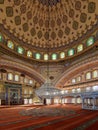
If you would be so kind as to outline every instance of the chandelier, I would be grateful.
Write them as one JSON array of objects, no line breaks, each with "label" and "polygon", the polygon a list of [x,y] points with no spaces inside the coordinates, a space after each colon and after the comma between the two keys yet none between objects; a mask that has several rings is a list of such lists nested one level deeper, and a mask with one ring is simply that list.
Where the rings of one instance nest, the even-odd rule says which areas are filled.
[{"label": "chandelier", "polygon": [[56,96],[59,96],[61,91],[60,89],[54,87],[54,86],[51,82],[50,80],[46,80],[46,82],[38,89],[36,91],[37,96],[41,98],[52,98]]},{"label": "chandelier", "polygon": [[[61,90],[57,88],[55,88],[55,87],[52,83],[49,77],[49,60],[47,60],[47,65],[46,63],[47,72],[46,70],[47,74],[46,81],[45,82],[40,88],[35,91],[35,93],[36,93],[38,97],[43,98],[53,98],[54,96],[58,96],[60,94]],[[50,16],[49,9],[49,5],[48,7],[48,25],[47,29],[48,33],[47,46],[47,53],[49,57],[49,50],[50,46],[49,37],[49,22]],[[50,0],[47,0],[48,4],[49,4]],[[59,2],[59,0],[56,0],[56,2]],[[51,0],[53,1],[55,0]]]},{"label": "chandelier", "polygon": [[[61,94],[61,90],[55,87],[51,81],[50,79],[51,79],[49,75],[50,75],[49,72],[50,74],[49,69],[49,60],[47,60],[46,69],[47,69],[46,73],[47,73],[46,77],[46,81],[45,82],[40,88],[36,89],[35,94],[36,92],[37,96],[41,98],[41,99],[44,98],[52,98],[56,96],[59,96]],[[47,53],[49,57],[49,45],[47,45]]]}]

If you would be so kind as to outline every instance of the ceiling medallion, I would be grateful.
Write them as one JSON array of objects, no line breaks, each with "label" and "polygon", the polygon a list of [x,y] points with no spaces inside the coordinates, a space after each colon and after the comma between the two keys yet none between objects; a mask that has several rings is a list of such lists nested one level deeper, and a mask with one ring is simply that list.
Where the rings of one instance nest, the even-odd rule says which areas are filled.
[{"label": "ceiling medallion", "polygon": [[62,0],[37,0],[44,5],[49,6],[53,6],[60,2]]}]

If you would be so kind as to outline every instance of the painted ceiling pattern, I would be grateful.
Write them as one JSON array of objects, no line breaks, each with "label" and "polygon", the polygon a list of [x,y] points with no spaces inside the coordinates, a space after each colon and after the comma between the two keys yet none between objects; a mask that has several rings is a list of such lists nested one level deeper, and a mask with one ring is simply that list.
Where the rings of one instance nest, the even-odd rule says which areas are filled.
[{"label": "painted ceiling pattern", "polygon": [[44,5],[49,6],[53,6],[57,4],[57,3],[61,1],[62,0],[40,0],[38,1]]},{"label": "painted ceiling pattern", "polygon": [[20,40],[24,45],[26,44],[33,47],[38,48],[44,49],[48,47],[52,48],[56,48],[63,47],[70,44],[81,37],[84,34],[92,28],[98,21],[98,10],[97,6],[98,4],[98,0],[0,0],[0,23],[8,33],[12,34],[15,38]]}]

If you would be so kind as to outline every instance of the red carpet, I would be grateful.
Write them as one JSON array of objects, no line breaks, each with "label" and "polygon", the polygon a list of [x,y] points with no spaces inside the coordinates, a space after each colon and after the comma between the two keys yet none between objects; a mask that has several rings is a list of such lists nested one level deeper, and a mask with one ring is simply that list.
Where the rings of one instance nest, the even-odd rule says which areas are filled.
[{"label": "red carpet", "polygon": [[[46,106],[49,107],[62,107],[66,109],[67,110],[74,110],[76,113],[72,115],[68,116],[60,116],[42,117],[24,116],[22,116],[19,112],[26,109],[31,109],[36,106],[32,106],[21,106],[5,108],[0,108],[0,130],[20,130],[28,128],[30,128],[38,130],[74,130],[75,128],[82,127],[83,123],[85,125],[89,122],[90,122],[95,119],[95,120],[94,122],[89,125],[86,126],[86,130],[98,130],[98,119],[97,121],[96,119],[98,116],[98,111],[83,110],[82,111],[81,106],[69,105],[55,105],[51,106]],[[44,106],[40,106],[41,107],[45,107]],[[39,107],[38,105],[36,107]]]}]

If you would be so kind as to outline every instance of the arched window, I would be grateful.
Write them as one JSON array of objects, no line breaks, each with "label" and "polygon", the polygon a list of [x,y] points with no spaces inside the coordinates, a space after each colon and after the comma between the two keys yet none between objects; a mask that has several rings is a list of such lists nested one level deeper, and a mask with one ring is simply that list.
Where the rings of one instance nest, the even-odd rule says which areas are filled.
[{"label": "arched window", "polygon": [[72,89],[72,93],[75,93],[76,90],[74,89]]},{"label": "arched window", "polygon": [[19,75],[17,74],[15,74],[15,78],[14,76],[15,81],[19,81]]},{"label": "arched window", "polygon": [[77,51],[77,52],[81,52],[83,49],[83,45],[81,43],[79,46],[78,44]]},{"label": "arched window", "polygon": [[31,51],[27,51],[27,57],[32,57],[32,52]]},{"label": "arched window", "polygon": [[12,73],[8,73],[7,78],[9,80],[13,80],[13,74]]},{"label": "arched window", "polygon": [[65,58],[65,52],[61,52],[60,54],[60,58]]},{"label": "arched window", "polygon": [[24,83],[28,84],[28,80],[25,76],[24,81]]},{"label": "arched window", "polygon": [[0,72],[0,79],[2,79],[2,76]]},{"label": "arched window", "polygon": [[78,76],[77,78],[77,82],[80,82],[81,80],[81,76]]},{"label": "arched window", "polygon": [[24,89],[24,94],[28,94],[28,93],[27,89]]},{"label": "arched window", "polygon": [[74,55],[74,49],[70,49],[69,51],[68,49],[68,56],[70,56]]},{"label": "arched window", "polygon": [[56,60],[57,58],[57,54],[53,53],[55,54],[52,54],[52,60]]},{"label": "arched window", "polygon": [[93,86],[92,90],[93,88],[93,91],[98,91],[98,86]]},{"label": "arched window", "polygon": [[91,72],[87,72],[86,75],[86,79],[91,79]]},{"label": "arched window", "polygon": [[86,92],[87,92],[91,91],[91,87],[86,87]]},{"label": "arched window", "polygon": [[65,93],[68,93],[68,90],[65,90]]},{"label": "arched window", "polygon": [[40,53],[36,53],[35,56],[36,59],[41,59],[41,54]]},{"label": "arched window", "polygon": [[44,60],[48,60],[49,59],[49,55],[48,54],[44,54]]},{"label": "arched window", "polygon": [[29,94],[32,94],[33,93],[32,90],[29,90]]},{"label": "arched window", "polygon": [[72,79],[72,83],[75,83],[76,81],[76,79]]},{"label": "arched window", "polygon": [[94,42],[94,37],[93,36],[88,39],[86,44],[88,45],[86,46],[89,46],[93,44]]},{"label": "arched window", "polygon": [[61,94],[64,94],[66,92],[63,90],[62,89]]},{"label": "arched window", "polygon": [[8,48],[13,49],[14,49],[14,45],[12,41],[8,40],[7,44]]},{"label": "arched window", "polygon": [[4,41],[3,40],[3,37],[1,33],[0,34],[0,42]]},{"label": "arched window", "polygon": [[94,70],[92,76],[93,74],[93,78],[97,78],[98,76],[98,70]]},{"label": "arched window", "polygon": [[77,90],[78,93],[82,91],[81,90],[79,87]]},{"label": "arched window", "polygon": [[23,48],[19,46],[17,49],[17,51],[19,54],[23,54],[24,52],[24,48]]},{"label": "arched window", "polygon": [[33,82],[30,78],[29,83],[29,84],[33,84]]}]

